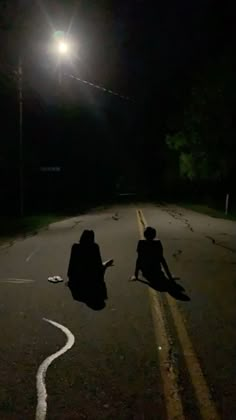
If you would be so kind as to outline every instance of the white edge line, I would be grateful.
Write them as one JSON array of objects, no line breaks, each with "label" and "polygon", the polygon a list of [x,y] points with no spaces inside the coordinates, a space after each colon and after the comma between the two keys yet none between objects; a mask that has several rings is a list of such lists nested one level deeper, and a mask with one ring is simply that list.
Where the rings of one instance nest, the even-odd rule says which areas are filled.
[{"label": "white edge line", "polygon": [[46,373],[48,368],[53,361],[72,348],[73,344],[74,346],[75,339],[74,335],[67,328],[60,324],[54,321],[44,318],[43,320],[51,324],[62,331],[67,337],[67,342],[60,350],[46,358],[39,367],[36,377],[37,397],[37,403],[35,420],[45,420],[47,412],[47,392],[45,383]]}]

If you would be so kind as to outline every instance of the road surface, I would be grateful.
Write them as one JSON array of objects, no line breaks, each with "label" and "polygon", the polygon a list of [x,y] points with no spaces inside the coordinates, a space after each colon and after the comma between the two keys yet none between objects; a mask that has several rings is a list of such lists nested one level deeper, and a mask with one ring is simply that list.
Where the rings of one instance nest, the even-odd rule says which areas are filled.
[{"label": "road surface", "polygon": [[[22,420],[35,419],[61,420],[104,419],[131,420],[202,419],[206,420],[235,419],[236,405],[236,337],[235,330],[236,308],[236,225],[232,222],[216,219],[174,206],[138,205],[118,206],[93,212],[54,224],[37,235],[20,240],[0,248],[0,362],[1,366],[0,385],[0,420]],[[77,241],[85,228],[94,229],[104,259],[114,258],[116,264],[105,273],[108,295],[105,309],[95,310],[73,299],[65,282],[54,284],[48,282],[48,276],[59,275],[65,280],[71,245]],[[173,273],[181,279],[177,282],[185,289],[184,293],[176,295],[167,290],[156,291],[142,282],[131,281],[136,257],[136,245],[146,224],[156,227],[163,244],[166,258]],[[41,390],[45,384],[46,399]],[[51,354],[54,360],[47,359]]]}]

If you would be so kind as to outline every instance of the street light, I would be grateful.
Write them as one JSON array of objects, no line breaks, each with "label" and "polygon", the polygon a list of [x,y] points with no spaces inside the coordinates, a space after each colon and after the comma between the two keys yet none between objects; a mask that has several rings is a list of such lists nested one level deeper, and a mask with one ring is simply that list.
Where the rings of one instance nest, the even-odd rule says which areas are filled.
[{"label": "street light", "polygon": [[[18,92],[19,114],[19,212],[21,217],[24,216],[25,208],[24,185],[24,166],[23,143],[23,69],[22,60],[20,56],[19,58],[17,75],[18,81]],[[57,32],[56,37],[59,35],[59,39],[56,40],[56,52],[59,57],[59,83],[62,84],[62,62],[65,57],[69,55],[71,48],[70,44],[64,39],[64,33]]]},{"label": "street light", "polygon": [[60,55],[64,55],[68,54],[68,53],[70,49],[69,45],[68,43],[64,41],[60,41],[57,46],[58,47],[58,51]]},{"label": "street light", "polygon": [[68,41],[64,40],[65,39],[61,39],[56,41],[55,48],[56,53],[58,56],[59,64],[58,62],[59,70],[59,83],[61,86],[62,80],[62,69],[64,60],[69,57],[71,50],[71,46]]}]

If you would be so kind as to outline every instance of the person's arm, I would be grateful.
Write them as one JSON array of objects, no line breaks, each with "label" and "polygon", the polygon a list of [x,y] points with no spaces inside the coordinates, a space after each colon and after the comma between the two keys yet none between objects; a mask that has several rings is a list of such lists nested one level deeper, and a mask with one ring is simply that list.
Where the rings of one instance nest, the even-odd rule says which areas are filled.
[{"label": "person's arm", "polygon": [[99,244],[95,244],[95,248],[96,262],[100,268],[100,266],[102,267],[103,265],[101,256],[100,249],[98,245]]},{"label": "person's arm", "polygon": [[139,259],[137,258],[135,269],[135,273],[134,276],[137,280],[138,279],[139,271],[140,267],[139,269]]},{"label": "person's arm", "polygon": [[166,274],[170,281],[171,280],[174,278],[172,278],[172,274],[171,274],[167,263],[164,257],[162,257],[162,259],[161,263],[164,269]]},{"label": "person's arm", "polygon": [[166,274],[170,281],[171,279],[172,281],[172,275],[170,271],[167,263],[164,257],[163,252],[163,247],[161,243],[160,242],[161,250],[161,262],[160,260],[162,267],[163,265],[164,270]]},{"label": "person's arm", "polygon": [[140,260],[139,256],[140,248],[140,241],[139,241],[137,246],[137,250],[138,256],[136,261],[135,272],[134,276],[137,280],[138,278],[140,267]]}]

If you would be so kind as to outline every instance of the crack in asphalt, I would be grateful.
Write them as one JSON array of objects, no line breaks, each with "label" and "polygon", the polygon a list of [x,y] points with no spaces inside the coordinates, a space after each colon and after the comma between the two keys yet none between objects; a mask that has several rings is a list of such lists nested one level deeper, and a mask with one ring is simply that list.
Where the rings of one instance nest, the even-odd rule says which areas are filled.
[{"label": "crack in asphalt", "polygon": [[177,252],[173,254],[173,257],[177,258],[176,259],[184,252],[182,250],[178,250]]},{"label": "crack in asphalt", "polygon": [[[194,230],[188,220],[188,219],[182,217],[184,217],[182,213],[177,211],[177,210],[160,207],[162,210],[167,212],[170,216],[179,221],[184,223],[188,229],[192,232],[194,232]],[[233,247],[228,246],[216,241],[215,238],[211,237],[212,236],[205,235],[205,238],[209,239],[212,243],[212,244],[220,247],[229,251],[233,253],[236,253],[236,249],[232,248]],[[176,258],[181,254],[178,250],[177,252],[172,255]]]},{"label": "crack in asphalt", "polygon": [[205,236],[205,238],[209,239],[212,243],[213,244],[220,247],[225,249],[234,253],[236,253],[236,249],[230,247],[221,243],[216,241],[213,237],[209,236]]},{"label": "crack in asphalt", "polygon": [[175,209],[167,209],[169,208],[165,209],[170,216],[177,220],[178,220],[186,225],[187,228],[192,232],[194,232],[194,230],[189,222],[189,220],[185,218],[182,217],[184,217],[182,213],[174,210]]}]

